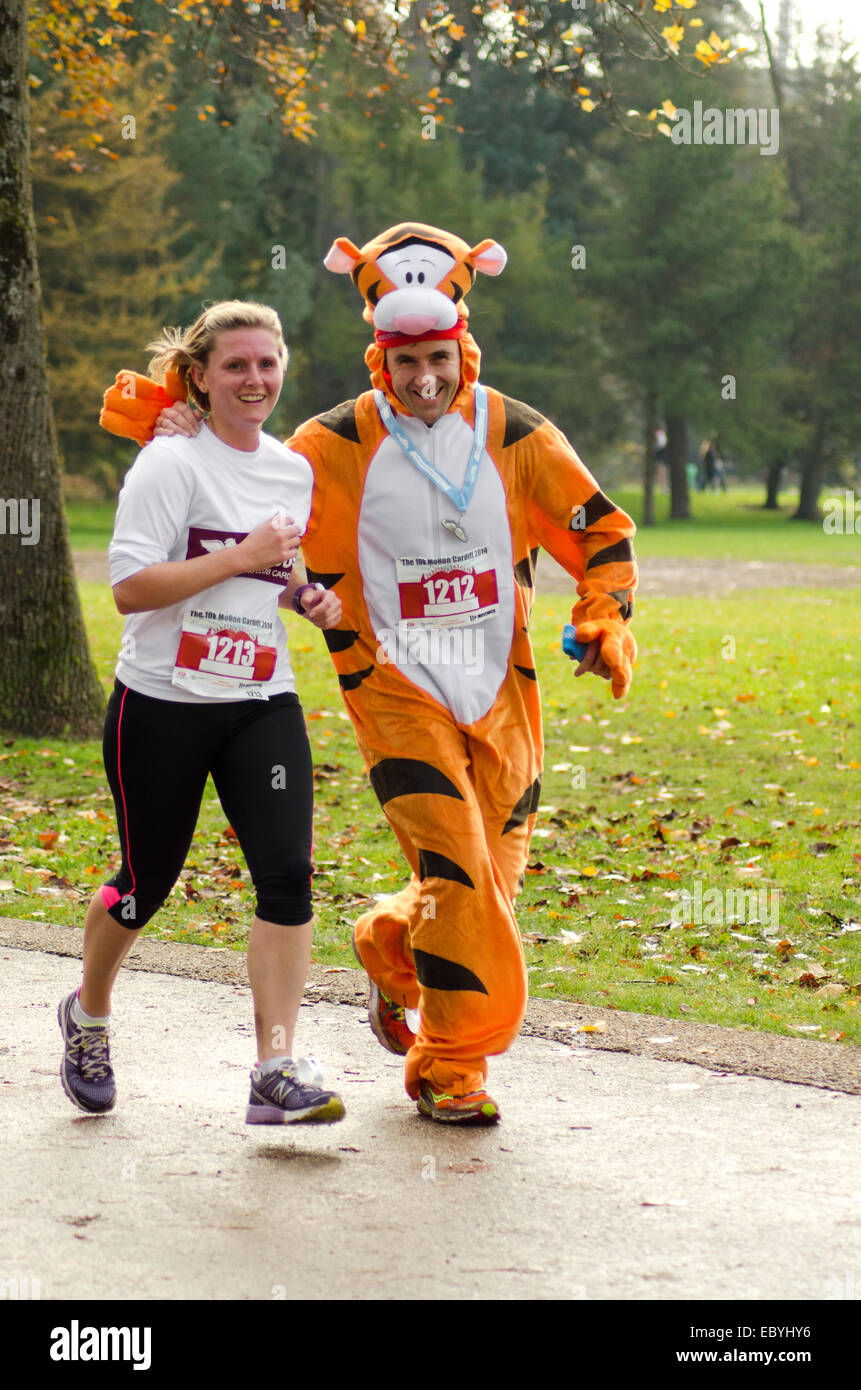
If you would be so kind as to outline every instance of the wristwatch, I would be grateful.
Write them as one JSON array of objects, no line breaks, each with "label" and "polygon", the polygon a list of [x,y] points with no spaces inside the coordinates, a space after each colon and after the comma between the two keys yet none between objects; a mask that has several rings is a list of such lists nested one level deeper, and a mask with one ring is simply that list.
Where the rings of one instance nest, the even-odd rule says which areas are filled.
[{"label": "wristwatch", "polygon": [[300,599],[306,590],[314,590],[324,587],[320,585],[309,583],[300,586],[293,595],[292,604],[295,612],[300,616],[308,616],[303,607]]}]

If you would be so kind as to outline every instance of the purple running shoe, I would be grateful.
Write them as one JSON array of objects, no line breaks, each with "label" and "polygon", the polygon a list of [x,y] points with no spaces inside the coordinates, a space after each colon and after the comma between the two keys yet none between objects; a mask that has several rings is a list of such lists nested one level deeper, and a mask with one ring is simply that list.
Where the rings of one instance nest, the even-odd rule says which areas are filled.
[{"label": "purple running shoe", "polygon": [[301,1122],[333,1123],[341,1120],[345,1114],[344,1103],[338,1094],[318,1088],[323,1076],[318,1066],[303,1059],[293,1060],[285,1057],[276,1068],[261,1076],[256,1069],[251,1072],[251,1088],[246,1117],[246,1124],[287,1124]]},{"label": "purple running shoe", "polygon": [[114,1107],[116,1096],[114,1077],[109,1057],[108,1028],[102,1025],[86,1027],[77,1023],[71,1013],[78,992],[73,990],[59,1005],[58,1020],[64,1041],[64,1053],[60,1068],[60,1077],[65,1093],[79,1109],[92,1114],[106,1113]]}]

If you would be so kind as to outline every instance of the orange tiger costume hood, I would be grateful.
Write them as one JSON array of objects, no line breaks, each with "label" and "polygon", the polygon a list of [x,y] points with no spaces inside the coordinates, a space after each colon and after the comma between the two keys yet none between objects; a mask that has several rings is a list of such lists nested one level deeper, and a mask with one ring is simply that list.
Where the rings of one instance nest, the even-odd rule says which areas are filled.
[{"label": "orange tiger costume hood", "polygon": [[461,346],[461,383],[449,409],[458,410],[468,403],[471,389],[479,377],[481,353],[467,326],[469,311],[463,300],[475,281],[476,272],[499,276],[507,262],[507,252],[489,237],[471,247],[457,236],[423,223],[400,223],[375,237],[359,249],[347,237],[337,237],[323,262],[334,273],[349,274],[365,301],[363,316],[375,329],[375,341],[364,354],[374,388],[384,391],[392,404],[401,411],[405,408],[391,390],[390,379],[385,368],[385,351],[388,347],[431,339],[456,339]]}]

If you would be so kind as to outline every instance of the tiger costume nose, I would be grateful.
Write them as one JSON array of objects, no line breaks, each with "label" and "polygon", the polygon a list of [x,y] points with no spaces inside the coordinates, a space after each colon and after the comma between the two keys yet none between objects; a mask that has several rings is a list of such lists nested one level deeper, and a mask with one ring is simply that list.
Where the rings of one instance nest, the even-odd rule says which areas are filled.
[{"label": "tiger costume nose", "polygon": [[418,335],[426,332],[438,326],[439,319],[435,316],[418,314],[400,314],[393,319],[391,325],[393,330],[406,335],[414,334]]}]

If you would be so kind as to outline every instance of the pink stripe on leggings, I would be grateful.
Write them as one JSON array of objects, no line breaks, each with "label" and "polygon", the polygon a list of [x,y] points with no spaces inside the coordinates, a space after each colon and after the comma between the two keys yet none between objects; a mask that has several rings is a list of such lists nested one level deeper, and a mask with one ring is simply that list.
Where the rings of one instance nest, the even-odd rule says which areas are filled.
[{"label": "pink stripe on leggings", "polygon": [[[128,691],[126,687],[122,697],[118,721],[117,734],[117,774],[119,782],[123,813],[126,850],[125,856],[132,879],[131,894],[135,890],[136,880],[131,861],[127,808],[121,770],[121,727],[125,701]],[[109,909],[121,900],[121,896],[115,887],[104,885],[101,890],[101,894],[105,907]]]}]

